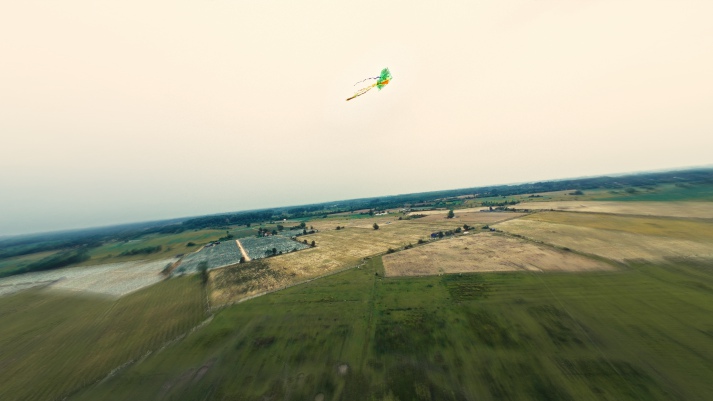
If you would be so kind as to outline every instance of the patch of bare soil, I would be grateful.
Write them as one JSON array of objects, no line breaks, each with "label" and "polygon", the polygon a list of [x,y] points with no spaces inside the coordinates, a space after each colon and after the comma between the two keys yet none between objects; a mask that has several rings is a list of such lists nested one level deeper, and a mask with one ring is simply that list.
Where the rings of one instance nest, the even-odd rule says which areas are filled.
[{"label": "patch of bare soil", "polygon": [[239,248],[241,253],[245,260],[245,262],[247,262],[251,261],[251,258],[250,258],[245,250],[239,240],[236,240],[236,244],[237,244]]},{"label": "patch of bare soil", "polygon": [[448,239],[383,256],[385,272],[387,276],[414,276],[455,273],[509,271],[577,271],[610,270],[614,268],[609,264],[573,253],[520,239],[492,233],[482,233]]}]

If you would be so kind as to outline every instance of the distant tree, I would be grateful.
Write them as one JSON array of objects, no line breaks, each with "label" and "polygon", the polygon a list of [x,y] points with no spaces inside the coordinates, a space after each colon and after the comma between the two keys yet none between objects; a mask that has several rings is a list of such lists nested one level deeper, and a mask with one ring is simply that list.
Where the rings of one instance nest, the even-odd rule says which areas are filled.
[{"label": "distant tree", "polygon": [[304,228],[302,233],[303,235],[307,235],[307,231],[306,228]]},{"label": "distant tree", "polygon": [[241,256],[239,262],[240,263],[245,263],[245,261],[246,261],[244,256]]},{"label": "distant tree", "polygon": [[278,234],[277,230],[275,230],[273,229],[271,233],[273,234],[271,235],[277,235]]},{"label": "distant tree", "polygon": [[306,224],[305,222],[301,222],[300,224],[300,228],[304,228],[302,229],[306,228]]},{"label": "distant tree", "polygon": [[307,244],[308,243],[306,239],[302,241],[304,242],[302,243]]},{"label": "distant tree", "polygon": [[341,228],[342,227],[338,226],[337,225],[336,230],[340,230]]},{"label": "distant tree", "polygon": [[186,247],[192,247],[196,245],[194,242],[188,242],[186,245]]},{"label": "distant tree", "polygon": [[376,230],[380,229],[379,228],[379,225],[376,223],[373,224],[373,229]]},{"label": "distant tree", "polygon": [[311,247],[315,247],[316,245],[315,241],[313,240],[311,243]]},{"label": "distant tree", "polygon": [[279,225],[278,223],[277,228],[278,231],[282,231],[284,230],[284,226],[283,225]]},{"label": "distant tree", "polygon": [[249,227],[247,228],[251,227],[251,223],[249,221],[247,224],[246,222],[246,227]]},{"label": "distant tree", "polygon": [[444,233],[441,231],[439,231],[438,236],[439,238],[443,238],[444,237]]},{"label": "distant tree", "polygon": [[424,239],[419,239],[418,242],[418,244],[422,244],[426,242],[427,241],[422,240]]},{"label": "distant tree", "polygon": [[447,218],[452,219],[450,218],[454,218],[454,213],[453,209],[450,209],[448,213]]},{"label": "distant tree", "polygon": [[276,248],[272,248],[272,255],[276,255],[277,254],[277,250]]},{"label": "distant tree", "polygon": [[372,209],[370,209],[368,214],[371,216],[373,216],[374,212]]},{"label": "distant tree", "polygon": [[310,226],[310,230],[314,230],[314,227],[312,226]]},{"label": "distant tree", "polygon": [[462,230],[461,227],[457,227],[455,230],[455,233],[461,233]]},{"label": "distant tree", "polygon": [[470,229],[470,227],[466,224],[464,224],[463,227],[464,230],[466,231]]}]

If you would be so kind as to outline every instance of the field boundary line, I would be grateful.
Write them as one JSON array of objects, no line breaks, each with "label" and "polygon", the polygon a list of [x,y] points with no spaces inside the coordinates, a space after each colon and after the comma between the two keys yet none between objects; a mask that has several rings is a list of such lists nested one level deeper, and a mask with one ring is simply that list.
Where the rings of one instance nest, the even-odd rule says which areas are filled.
[{"label": "field boundary line", "polygon": [[576,254],[586,258],[603,262],[608,264],[619,269],[626,267],[626,263],[610,259],[597,255],[583,252],[565,247],[563,247],[553,244],[538,240],[518,234],[510,233],[499,229],[494,233],[497,234],[514,238],[553,249],[558,251]]},{"label": "field boundary line", "polygon": [[251,295],[247,297],[221,305],[209,307],[212,313],[227,307],[237,304],[272,293],[296,286],[304,284],[323,278],[343,272],[351,269],[358,268],[366,264],[369,259],[384,254],[381,253],[363,258],[357,265],[350,266],[322,274],[317,276],[269,290]]}]

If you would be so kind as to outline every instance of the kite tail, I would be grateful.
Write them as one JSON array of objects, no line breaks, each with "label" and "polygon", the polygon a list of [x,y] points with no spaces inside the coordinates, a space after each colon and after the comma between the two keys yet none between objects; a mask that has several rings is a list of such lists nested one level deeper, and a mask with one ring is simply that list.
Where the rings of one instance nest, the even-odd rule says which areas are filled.
[{"label": "kite tail", "polygon": [[381,77],[369,77],[354,84],[353,86],[355,86],[360,83],[371,79],[378,79]]},{"label": "kite tail", "polygon": [[347,100],[348,101],[353,99],[364,94],[373,88],[376,87],[376,84],[374,84],[367,87],[361,89],[351,97],[345,100]]}]

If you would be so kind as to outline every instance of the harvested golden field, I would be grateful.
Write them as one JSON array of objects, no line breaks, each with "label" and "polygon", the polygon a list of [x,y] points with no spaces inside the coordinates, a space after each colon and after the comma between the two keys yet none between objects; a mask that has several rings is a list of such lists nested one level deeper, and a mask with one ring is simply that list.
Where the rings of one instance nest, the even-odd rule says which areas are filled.
[{"label": "harvested golden field", "polygon": [[550,223],[563,224],[600,229],[627,232],[635,234],[651,235],[690,240],[713,242],[713,221],[671,218],[667,217],[645,217],[621,215],[612,215],[604,216],[594,213],[540,212],[529,216],[525,219]]},{"label": "harvested golden field", "polygon": [[537,244],[528,241],[499,234],[483,233],[472,235],[465,235],[382,256],[386,276],[420,276],[447,273],[460,273],[510,271],[578,271],[609,270],[613,269],[612,265],[576,254]]},{"label": "harvested golden field", "polygon": [[662,216],[688,218],[696,218],[713,219],[713,202],[624,202],[602,201],[558,201],[554,202],[535,202],[521,203],[512,207],[519,210],[527,209],[530,210],[558,210],[563,211],[620,214],[635,215]]},{"label": "harvested golden field", "polygon": [[[601,215],[597,215],[595,219],[584,218],[574,213],[559,212],[550,214],[535,214],[524,218],[503,222],[496,226],[500,230],[545,243],[607,258],[620,261],[635,259],[660,260],[669,257],[678,257],[713,258],[713,241],[710,237],[712,223],[692,222],[673,219],[658,219]],[[691,231],[687,232],[683,227],[689,227]]]},{"label": "harvested golden field", "polygon": [[337,226],[352,227],[372,228],[373,224],[376,223],[381,226],[389,222],[393,222],[398,221],[398,216],[390,215],[384,215],[384,216],[353,218],[342,217],[336,218],[318,219],[306,222],[307,227],[313,227],[318,230],[322,231],[331,230],[335,230]]},{"label": "harvested golden field", "polygon": [[428,239],[433,231],[454,229],[459,226],[459,222],[447,221],[442,223],[419,224],[418,220],[394,221],[390,224],[380,224],[380,229],[374,230],[371,226],[377,218],[355,220],[368,227],[363,228],[347,225],[345,229],[337,230],[331,228],[314,234],[298,237],[299,240],[315,241],[316,247],[295,252],[248,263],[229,266],[211,271],[212,292],[211,297],[213,305],[220,305],[232,302],[261,293],[277,289],[336,271],[355,266],[364,258],[385,252],[390,248],[396,249],[409,244],[416,244],[419,239]]}]

